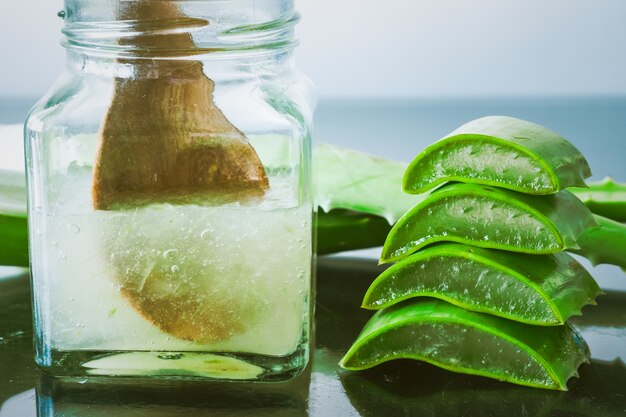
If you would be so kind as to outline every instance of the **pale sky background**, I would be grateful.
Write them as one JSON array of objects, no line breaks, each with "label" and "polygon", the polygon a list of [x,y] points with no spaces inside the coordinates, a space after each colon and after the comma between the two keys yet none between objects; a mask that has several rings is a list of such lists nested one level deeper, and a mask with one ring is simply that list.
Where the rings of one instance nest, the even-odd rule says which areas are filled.
[{"label": "pale sky background", "polygon": [[[300,27],[301,46],[298,51],[299,65],[316,83],[320,97],[430,97],[582,95],[626,95],[626,0],[296,0],[303,17]],[[64,58],[63,50],[59,45],[61,20],[55,15],[62,7],[62,0],[0,0],[0,97],[40,97],[58,74]]]}]

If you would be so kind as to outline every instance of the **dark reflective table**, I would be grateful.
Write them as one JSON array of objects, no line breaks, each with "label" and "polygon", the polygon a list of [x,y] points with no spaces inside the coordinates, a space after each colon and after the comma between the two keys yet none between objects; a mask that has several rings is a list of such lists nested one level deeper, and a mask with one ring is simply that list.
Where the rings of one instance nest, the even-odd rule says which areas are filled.
[{"label": "dark reflective table", "polygon": [[359,309],[362,294],[380,270],[373,260],[335,257],[320,259],[318,266],[315,351],[311,365],[303,375],[288,383],[274,384],[192,382],[188,381],[154,382],[95,380],[62,381],[37,371],[32,362],[32,335],[28,277],[24,274],[0,282],[0,417],[55,417],[222,416],[499,416],[582,416],[605,417],[626,415],[626,367],[623,361],[626,356],[626,292],[611,291],[600,298],[598,306],[585,308],[584,315],[573,322],[589,342],[594,358],[580,369],[581,378],[570,380],[568,392],[556,392],[522,387],[478,377],[454,374],[423,363],[408,361],[391,362],[367,371],[351,372],[340,370],[336,364],[372,313]]}]

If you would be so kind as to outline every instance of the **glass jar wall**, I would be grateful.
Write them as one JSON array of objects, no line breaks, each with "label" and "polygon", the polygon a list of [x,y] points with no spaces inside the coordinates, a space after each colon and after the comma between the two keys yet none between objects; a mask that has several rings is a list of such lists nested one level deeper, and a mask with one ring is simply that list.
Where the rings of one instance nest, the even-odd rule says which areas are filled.
[{"label": "glass jar wall", "polygon": [[310,181],[310,125],[313,112],[309,81],[293,66],[294,26],[298,19],[291,0],[133,0],[67,0],[63,13],[67,67],[49,93],[34,107],[26,123],[31,260],[35,316],[37,365],[54,374],[71,376],[100,375],[128,377],[195,377],[279,381],[298,374],[307,363],[311,312],[312,218],[313,212]]}]

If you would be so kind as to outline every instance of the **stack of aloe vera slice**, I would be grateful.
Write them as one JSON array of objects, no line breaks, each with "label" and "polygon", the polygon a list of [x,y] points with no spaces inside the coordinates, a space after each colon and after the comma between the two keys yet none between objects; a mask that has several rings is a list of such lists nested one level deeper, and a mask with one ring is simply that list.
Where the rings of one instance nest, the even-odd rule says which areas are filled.
[{"label": "stack of aloe vera slice", "polygon": [[416,157],[406,170],[402,185],[406,193],[419,194],[431,191],[402,216],[387,235],[380,263],[396,262],[374,281],[365,295],[362,307],[378,311],[369,321],[340,364],[347,369],[365,369],[396,358],[408,358],[422,360],[453,371],[484,376],[533,387],[566,390],[568,378],[577,375],[578,365],[589,360],[589,351],[584,341],[567,322],[570,317],[581,314],[582,306],[593,304],[601,291],[589,273],[565,251],[583,251],[581,238],[589,239],[589,231],[601,227],[587,207],[565,188],[583,187],[591,172],[585,159],[573,145],[557,134],[539,125],[510,117],[492,116],[469,122],[426,149]]}]

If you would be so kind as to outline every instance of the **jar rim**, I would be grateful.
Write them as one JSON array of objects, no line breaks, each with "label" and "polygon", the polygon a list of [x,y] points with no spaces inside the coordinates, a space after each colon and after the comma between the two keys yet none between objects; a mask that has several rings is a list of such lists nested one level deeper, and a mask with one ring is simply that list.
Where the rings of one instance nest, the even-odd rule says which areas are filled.
[{"label": "jar rim", "polygon": [[[89,2],[66,0],[62,45],[68,49],[122,57],[175,58],[208,54],[236,52],[241,53],[259,53],[293,49],[297,44],[295,37],[295,26],[301,17],[293,7],[293,0],[262,0],[267,9],[257,10],[257,0],[157,0],[159,2],[176,4],[182,12],[175,16],[148,16],[144,18],[126,18],[117,14],[119,4],[130,4],[156,0],[122,0],[106,1],[108,7],[88,7],[81,4]],[[194,41],[183,44],[167,41],[186,34]],[[243,3],[249,4],[249,8],[234,7]],[[66,5],[71,2],[74,10]],[[227,8],[218,4],[228,4]]]}]

